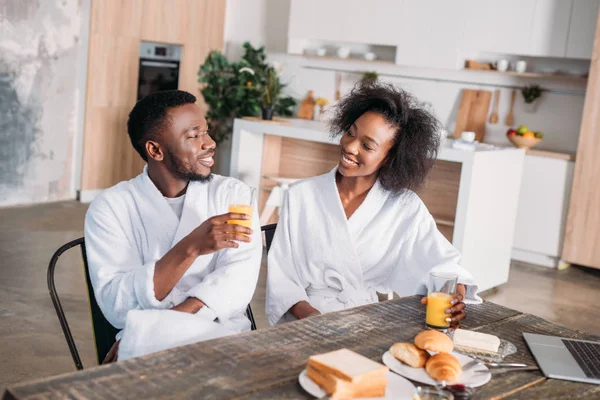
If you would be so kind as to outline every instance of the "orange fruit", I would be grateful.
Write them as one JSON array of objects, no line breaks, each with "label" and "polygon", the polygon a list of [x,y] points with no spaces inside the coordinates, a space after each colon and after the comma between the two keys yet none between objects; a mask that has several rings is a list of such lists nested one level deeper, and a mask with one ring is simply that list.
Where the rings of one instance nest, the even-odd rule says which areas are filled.
[{"label": "orange fruit", "polygon": [[524,138],[535,138],[535,134],[533,132],[529,131],[527,133],[526,131],[523,135]]}]

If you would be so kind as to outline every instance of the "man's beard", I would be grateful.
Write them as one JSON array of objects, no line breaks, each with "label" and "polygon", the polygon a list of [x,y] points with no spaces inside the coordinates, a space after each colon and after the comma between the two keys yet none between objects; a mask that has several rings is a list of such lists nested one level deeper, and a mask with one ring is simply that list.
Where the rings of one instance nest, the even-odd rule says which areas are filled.
[{"label": "man's beard", "polygon": [[171,149],[166,149],[166,151],[171,169],[182,180],[194,181],[201,182],[210,182],[213,177],[212,173],[205,175],[200,174],[192,170],[189,165],[187,165],[179,160],[170,150]]}]

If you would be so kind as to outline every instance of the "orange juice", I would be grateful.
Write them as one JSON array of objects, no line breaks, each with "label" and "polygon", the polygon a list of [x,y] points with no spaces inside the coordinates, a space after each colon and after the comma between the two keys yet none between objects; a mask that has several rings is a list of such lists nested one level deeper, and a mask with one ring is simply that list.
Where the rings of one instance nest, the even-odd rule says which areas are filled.
[{"label": "orange juice", "polygon": [[446,320],[450,315],[445,313],[445,310],[451,308],[451,302],[453,295],[451,294],[438,292],[434,292],[428,295],[427,299],[426,320],[426,324],[431,327],[442,328],[448,328],[450,324]]},{"label": "orange juice", "polygon": [[[252,217],[252,210],[253,212],[252,206],[248,205],[243,205],[238,204],[234,205],[230,205],[227,212],[233,213],[246,214]],[[233,224],[243,226],[251,229],[252,223],[252,218],[246,220],[228,220],[226,224]]]}]

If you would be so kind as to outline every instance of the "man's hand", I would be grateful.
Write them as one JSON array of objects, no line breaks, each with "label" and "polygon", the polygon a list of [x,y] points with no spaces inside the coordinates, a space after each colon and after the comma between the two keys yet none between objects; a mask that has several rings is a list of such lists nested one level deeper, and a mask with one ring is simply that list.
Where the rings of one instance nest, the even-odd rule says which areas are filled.
[{"label": "man's hand", "polygon": [[228,220],[247,220],[251,217],[245,214],[231,213],[218,215],[208,219],[190,233],[185,239],[194,251],[196,256],[205,255],[227,248],[239,248],[238,242],[251,242],[250,235],[254,232],[250,229],[239,225],[227,224]]},{"label": "man's hand", "polygon": [[[463,301],[466,295],[466,287],[462,284],[458,284],[456,288],[456,295],[451,301],[451,307],[445,311],[448,316],[449,322],[452,328],[458,328],[460,325],[460,321],[466,317],[465,310],[466,305]],[[421,304],[426,305],[427,303],[427,297],[421,299]]]},{"label": "man's hand", "polygon": [[213,253],[222,249],[239,247],[238,242],[251,242],[252,230],[239,225],[227,224],[228,220],[248,220],[251,216],[235,213],[229,213],[215,216],[205,221],[179,242],[156,263],[154,275],[154,288],[156,300],[162,301],[168,295],[198,256]]},{"label": "man's hand", "polygon": [[194,297],[189,297],[178,305],[170,309],[173,310],[192,314],[196,314],[201,308],[206,305],[200,300]]}]

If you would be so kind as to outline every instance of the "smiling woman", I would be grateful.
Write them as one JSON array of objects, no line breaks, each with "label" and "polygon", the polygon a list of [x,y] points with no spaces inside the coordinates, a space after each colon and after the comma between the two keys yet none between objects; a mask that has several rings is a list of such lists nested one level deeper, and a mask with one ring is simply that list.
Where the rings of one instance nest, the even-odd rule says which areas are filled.
[{"label": "smiling woman", "polygon": [[341,142],[343,157],[339,169],[340,174],[350,177],[365,176],[379,177],[383,188],[397,194],[406,189],[415,190],[421,186],[435,159],[439,145],[439,134],[440,124],[434,116],[421,107],[417,99],[403,90],[387,84],[372,82],[359,85],[339,103],[334,117],[331,123],[331,131],[338,135],[343,135]]},{"label": "smiling woman", "polygon": [[269,253],[266,312],[271,324],[297,319],[376,302],[377,294],[395,292],[401,296],[425,292],[425,284],[431,271],[446,272],[458,275],[459,294],[446,311],[448,323],[458,324],[465,316],[463,300],[480,302],[472,275],[460,266],[460,254],[440,233],[433,218],[422,201],[413,191],[421,186],[435,159],[438,146],[438,121],[409,94],[391,85],[372,83],[359,85],[338,104],[331,127],[335,135],[341,135],[341,152],[338,165],[330,173],[298,182],[290,188],[281,210],[279,224]]}]

